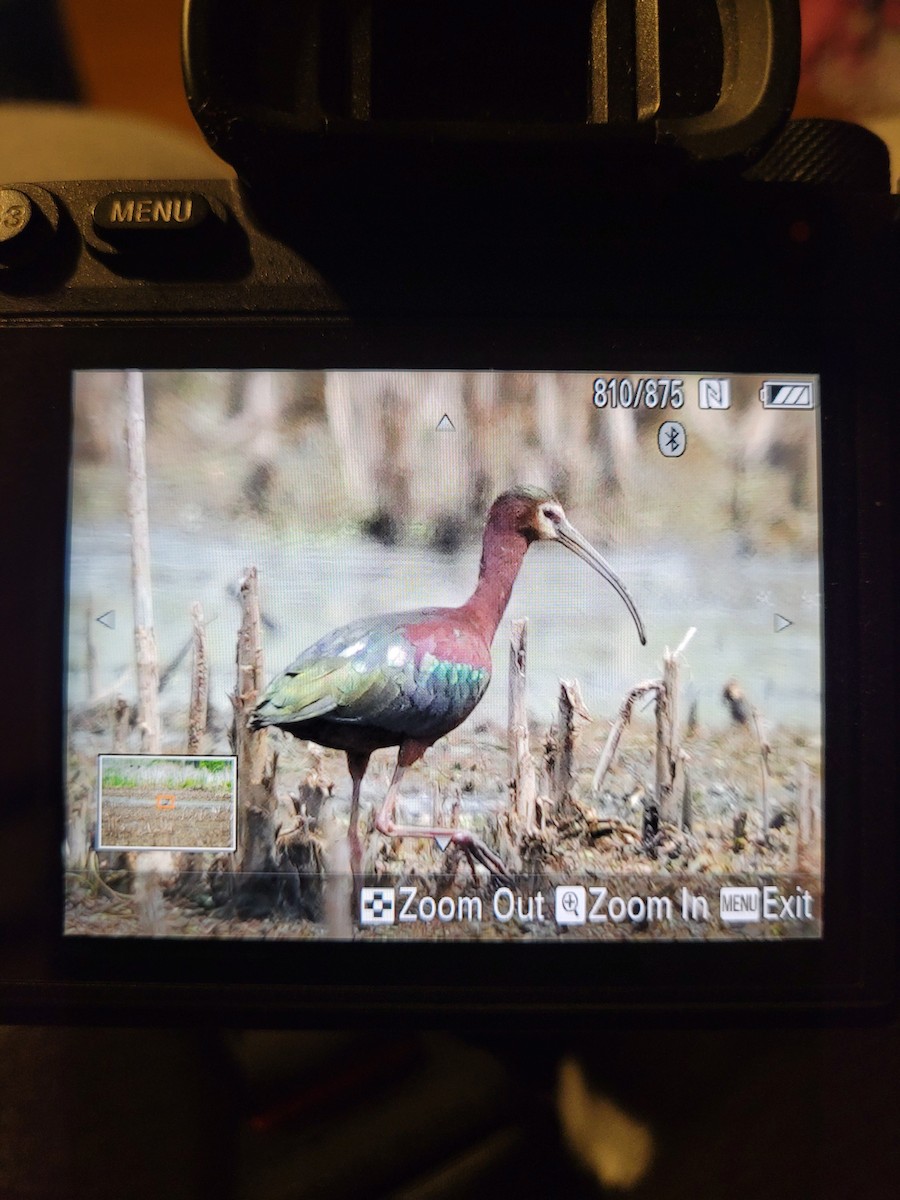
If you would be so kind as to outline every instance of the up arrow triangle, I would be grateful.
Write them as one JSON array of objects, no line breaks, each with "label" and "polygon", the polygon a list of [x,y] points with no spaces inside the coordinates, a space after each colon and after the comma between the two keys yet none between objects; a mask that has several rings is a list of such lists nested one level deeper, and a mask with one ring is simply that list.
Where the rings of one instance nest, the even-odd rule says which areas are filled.
[{"label": "up arrow triangle", "polygon": [[441,418],[436,427],[436,431],[441,432],[450,432],[455,431],[455,427],[447,412]]},{"label": "up arrow triangle", "polygon": [[776,633],[780,632],[793,625],[793,622],[780,614],[776,613],[774,615],[774,629]]},{"label": "up arrow triangle", "polygon": [[437,846],[441,852],[445,852],[452,840],[452,835],[444,833],[445,834],[436,834],[434,839]]}]

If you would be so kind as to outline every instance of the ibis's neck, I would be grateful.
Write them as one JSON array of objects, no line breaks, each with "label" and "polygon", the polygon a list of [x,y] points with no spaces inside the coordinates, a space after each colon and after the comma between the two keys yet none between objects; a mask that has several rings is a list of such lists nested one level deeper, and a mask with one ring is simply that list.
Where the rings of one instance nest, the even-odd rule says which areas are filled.
[{"label": "ibis's neck", "polygon": [[528,547],[528,542],[524,536],[514,531],[493,529],[488,527],[485,531],[478,583],[472,596],[463,608],[489,645],[507,606],[512,589]]}]

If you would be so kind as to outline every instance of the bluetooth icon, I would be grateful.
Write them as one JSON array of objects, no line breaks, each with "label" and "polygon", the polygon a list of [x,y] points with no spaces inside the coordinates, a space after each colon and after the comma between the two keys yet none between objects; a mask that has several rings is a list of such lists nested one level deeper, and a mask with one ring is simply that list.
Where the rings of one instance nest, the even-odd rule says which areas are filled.
[{"label": "bluetooth icon", "polygon": [[666,457],[680,457],[685,451],[687,439],[684,427],[679,421],[666,421],[659,426],[658,435],[658,446],[661,453]]}]

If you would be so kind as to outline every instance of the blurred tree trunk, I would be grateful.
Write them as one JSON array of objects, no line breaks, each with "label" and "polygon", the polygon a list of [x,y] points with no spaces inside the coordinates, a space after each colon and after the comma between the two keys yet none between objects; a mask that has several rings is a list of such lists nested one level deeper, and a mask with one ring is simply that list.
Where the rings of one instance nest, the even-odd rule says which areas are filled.
[{"label": "blurred tree trunk", "polygon": [[[126,372],[126,440],[128,464],[128,507],[132,552],[132,590],[138,702],[137,719],[142,755],[158,754],[162,748],[158,702],[159,682],[158,654],[153,622],[153,614],[146,462],[146,433],[143,374],[137,370]],[[163,928],[163,877],[173,871],[173,855],[167,851],[140,851],[130,855],[134,879],[134,897],[141,932],[151,936],[159,935]]]},{"label": "blurred tree trunk", "polygon": [[144,396],[143,376],[139,371],[129,371],[126,377],[126,441],[128,460],[128,512],[131,540],[132,592],[138,700],[138,720],[142,754],[158,753],[160,749],[160,731],[158,705],[159,676],[157,647],[153,625],[153,616],[146,462]]}]

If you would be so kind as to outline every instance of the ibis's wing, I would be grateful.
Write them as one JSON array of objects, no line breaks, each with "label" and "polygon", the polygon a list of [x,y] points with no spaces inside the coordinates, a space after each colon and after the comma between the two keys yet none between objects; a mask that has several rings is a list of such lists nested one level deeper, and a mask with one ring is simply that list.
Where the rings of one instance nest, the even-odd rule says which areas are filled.
[{"label": "ibis's wing", "polygon": [[[253,715],[253,725],[291,725],[319,717],[349,725],[370,725],[404,736],[437,737],[455,727],[468,716],[482,696],[490,678],[490,658],[479,667],[441,659],[433,633],[451,609],[422,609],[352,623],[332,632],[302,653],[268,688]],[[481,645],[481,655],[489,653]]]},{"label": "ibis's wing", "polygon": [[280,675],[271,682],[255,710],[253,720],[254,725],[285,725],[330,715],[337,719],[353,723],[375,721],[390,708],[403,707],[403,695],[414,687],[414,654],[403,629],[411,614],[407,613],[356,622],[332,632],[307,649]]}]

